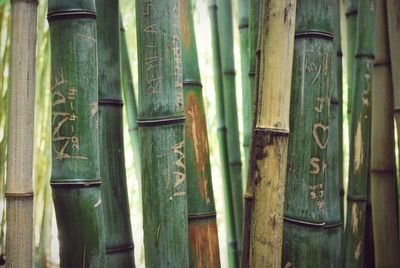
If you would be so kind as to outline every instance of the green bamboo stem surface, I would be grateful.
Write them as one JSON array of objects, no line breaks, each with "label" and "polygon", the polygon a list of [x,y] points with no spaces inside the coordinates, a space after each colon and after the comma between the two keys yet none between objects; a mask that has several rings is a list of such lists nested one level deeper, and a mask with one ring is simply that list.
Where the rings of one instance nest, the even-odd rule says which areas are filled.
[{"label": "green bamboo stem surface", "polygon": [[99,120],[99,149],[100,175],[102,182],[102,198],[105,232],[106,267],[134,267],[134,249],[129,212],[129,205],[126,181],[125,160],[123,143],[122,100],[121,83],[120,60],[120,32],[119,1],[96,0],[97,20],[97,43],[99,94],[98,98]]},{"label": "green bamboo stem surface", "polygon": [[184,103],[182,73],[181,42],[179,19],[180,8],[178,0],[165,1],[161,0],[152,0],[148,1],[136,0],[136,12],[138,40],[139,80],[139,98],[138,115],[140,146],[142,154],[142,188],[145,259],[146,267],[189,267],[188,240],[187,190],[185,169],[184,132]]},{"label": "green bamboo stem surface", "polygon": [[347,112],[349,123],[351,117],[353,97],[354,87],[354,76],[355,60],[354,60],[356,49],[356,40],[357,26],[358,4],[358,0],[345,0],[346,31],[347,35],[346,38],[347,40],[346,45],[347,53],[346,57],[347,77],[348,95]]},{"label": "green bamboo stem surface", "polygon": [[220,51],[221,49],[219,29],[218,24],[219,18],[217,15],[217,8],[216,0],[209,0],[209,10],[211,29],[212,40],[213,62],[214,80],[216,99],[217,118],[219,147],[222,179],[223,182],[224,192],[225,216],[226,220],[226,231],[228,262],[229,267],[239,267],[239,256],[237,239],[237,235],[235,227],[234,207],[232,186],[231,185],[230,172],[228,160],[227,136],[226,119],[226,112],[224,108],[224,98],[222,64]]},{"label": "green bamboo stem surface", "polygon": [[396,165],[395,160],[394,128],[393,119],[393,90],[391,72],[390,54],[387,22],[386,5],[386,0],[377,0],[376,5],[376,35],[375,39],[376,55],[374,70],[374,81],[372,91],[371,152],[371,189],[372,219],[375,259],[375,263],[376,267],[400,267],[400,256],[398,253],[400,249],[400,245],[398,225],[398,217],[394,217],[397,213]]},{"label": "green bamboo stem surface", "polygon": [[251,224],[251,238],[249,267],[281,267],[284,203],[284,191],[287,167],[287,154],[289,135],[289,126],[290,110],[286,107],[290,106],[290,93],[292,77],[292,73],[284,70],[291,69],[293,60],[296,1],[263,1],[260,22],[260,58],[259,85],[257,91],[257,100],[255,112],[255,126],[252,138],[252,161],[251,165],[253,178],[254,200]]},{"label": "green bamboo stem surface", "polygon": [[364,263],[364,258],[372,254],[365,254],[367,227],[366,221],[367,215],[368,184],[370,145],[371,111],[371,95],[373,76],[375,29],[375,1],[359,1],[358,6],[357,36],[354,73],[354,83],[353,102],[351,120],[349,179],[348,186],[348,200],[345,237],[345,246],[344,267],[363,267]]},{"label": "green bamboo stem surface", "polygon": [[8,113],[8,137],[7,160],[7,177],[5,194],[7,202],[6,209],[7,232],[6,237],[6,258],[7,267],[31,267],[33,259],[33,192],[32,183],[33,149],[34,144],[33,137],[36,71],[35,67],[36,59],[36,35],[37,1],[11,1],[11,30],[10,83]]},{"label": "green bamboo stem surface", "polygon": [[96,19],[95,4],[94,0],[78,1],[63,1],[51,0],[48,4],[48,19],[50,27],[51,50],[52,100],[52,168],[51,183],[58,228],[60,247],[60,267],[105,267],[105,254],[103,220],[99,170],[98,137],[98,92],[96,44]]},{"label": "green bamboo stem surface", "polygon": [[240,257],[242,236],[243,216],[243,187],[242,168],[240,146],[239,138],[238,121],[235,78],[234,51],[233,29],[232,8],[232,0],[220,0],[217,5],[222,8],[217,8],[218,24],[220,39],[220,47],[222,71],[223,87],[224,94],[223,95],[226,123],[227,139],[228,157],[229,165],[233,206],[234,212],[236,239],[238,244],[237,246]]},{"label": "green bamboo stem surface", "polygon": [[250,65],[249,60],[249,5],[251,1],[245,0],[236,1],[238,5],[239,21],[238,25],[240,36],[240,48],[241,70],[241,77],[242,85],[241,83],[242,95],[242,106],[243,128],[243,149],[244,159],[243,172],[244,176],[242,181],[243,189],[244,191],[247,182],[246,178],[248,173],[249,149],[250,140],[250,136],[252,124],[251,118],[252,118],[251,110],[252,104],[250,98],[250,82],[248,74]]},{"label": "green bamboo stem surface", "polygon": [[334,26],[334,7],[335,1],[304,0],[297,2],[295,45],[293,68],[290,127],[291,133],[289,140],[288,163],[286,190],[283,244],[283,257],[282,266],[287,267],[325,267],[326,240],[328,236],[326,218],[326,199],[325,192],[327,191],[326,178],[328,162],[326,158],[327,152],[329,125],[329,105],[332,86],[333,75],[331,61],[334,56],[333,38]]},{"label": "green bamboo stem surface", "polygon": [[189,253],[190,267],[220,267],[220,260],[215,206],[212,183],[206,120],[198,60],[196,42],[192,12],[191,0],[181,0],[180,2],[181,14],[180,12],[181,20],[180,24],[182,36],[183,82],[183,86],[185,102],[185,113],[186,117],[185,128],[185,152],[187,181],[188,201],[189,233]]}]

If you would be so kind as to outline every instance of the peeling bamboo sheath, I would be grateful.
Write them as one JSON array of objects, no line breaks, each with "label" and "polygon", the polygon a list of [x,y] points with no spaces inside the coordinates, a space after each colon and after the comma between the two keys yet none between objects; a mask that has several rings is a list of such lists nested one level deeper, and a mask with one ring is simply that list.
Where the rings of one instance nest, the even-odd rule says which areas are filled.
[{"label": "peeling bamboo sheath", "polygon": [[255,128],[252,137],[253,141],[251,150],[255,157],[253,158],[255,171],[253,175],[254,198],[250,237],[250,267],[281,267],[284,203],[284,191],[286,176],[287,153],[289,132],[289,116],[290,110],[286,108],[290,105],[290,93],[292,74],[284,70],[291,69],[293,61],[294,31],[296,10],[296,1],[277,1],[263,1],[260,22],[260,61],[259,88],[257,92],[257,100],[255,116]]},{"label": "peeling bamboo sheath", "polygon": [[364,263],[364,257],[368,257],[365,251],[367,206],[368,190],[368,186],[370,147],[371,105],[371,96],[374,66],[375,52],[375,0],[369,1],[359,1],[358,8],[356,46],[354,74],[354,88],[351,121],[349,178],[348,187],[348,200],[345,239],[345,250],[344,263],[345,267],[363,267]]},{"label": "peeling bamboo sheath", "polygon": [[211,27],[213,59],[214,80],[216,99],[218,133],[219,147],[221,162],[221,169],[224,192],[224,199],[226,219],[226,229],[228,256],[228,262],[230,267],[239,267],[239,255],[237,241],[237,234],[235,228],[233,197],[228,159],[227,137],[226,128],[226,122],[224,104],[224,99],[222,66],[220,48],[220,38],[218,26],[217,6],[215,0],[210,0],[209,5],[210,21]]},{"label": "peeling bamboo sheath", "polygon": [[7,213],[6,217],[7,223],[6,245],[7,267],[32,267],[33,233],[33,192],[32,183],[34,107],[35,101],[36,31],[37,9],[37,1],[14,1],[10,1],[12,6],[11,17],[11,60],[10,67],[11,71],[8,113],[8,142],[6,194],[7,202]]},{"label": "peeling bamboo sheath", "polygon": [[375,39],[376,53],[376,59],[374,69],[374,79],[372,95],[371,152],[371,194],[373,229],[375,260],[376,267],[400,267],[400,257],[398,253],[400,249],[400,245],[398,225],[398,217],[394,217],[397,213],[396,167],[395,162],[393,114],[393,90],[391,72],[391,64],[390,57],[386,0],[377,0],[376,9],[376,35]]},{"label": "peeling bamboo sheath", "polygon": [[51,184],[60,242],[60,267],[105,267],[105,254],[102,206],[99,171],[98,130],[98,93],[95,0],[82,0],[65,1],[51,0],[48,4],[48,19],[50,28],[51,48],[52,128],[52,165]]}]

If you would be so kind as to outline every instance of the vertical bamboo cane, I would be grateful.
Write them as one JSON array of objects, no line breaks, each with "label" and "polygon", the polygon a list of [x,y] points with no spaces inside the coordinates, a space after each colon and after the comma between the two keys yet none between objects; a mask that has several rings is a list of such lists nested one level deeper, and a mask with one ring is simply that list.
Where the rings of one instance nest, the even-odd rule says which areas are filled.
[{"label": "vertical bamboo cane", "polygon": [[398,217],[394,217],[397,213],[396,168],[395,162],[393,112],[393,88],[392,83],[387,22],[386,5],[386,0],[377,0],[376,5],[376,35],[375,39],[376,53],[376,58],[374,68],[374,81],[372,91],[372,111],[371,134],[371,190],[372,214],[375,260],[376,267],[400,267],[400,257],[398,253],[400,249],[400,244],[398,226]]},{"label": "vertical bamboo cane", "polygon": [[224,96],[222,74],[222,68],[220,48],[220,38],[218,25],[218,21],[216,0],[209,0],[209,7],[212,41],[214,80],[216,99],[218,130],[219,149],[221,162],[221,171],[224,190],[224,197],[226,220],[226,234],[228,253],[228,259],[229,267],[239,267],[239,254],[237,244],[234,213],[232,192],[228,159],[227,136],[226,120],[225,116],[226,112],[224,108]]},{"label": "vertical bamboo cane", "polygon": [[325,258],[327,266],[333,268],[342,266],[342,250],[343,228],[341,195],[340,191],[343,178],[341,140],[342,132],[341,124],[342,102],[341,87],[342,83],[341,66],[340,33],[340,21],[339,0],[335,0],[334,5],[334,55],[332,59],[333,76],[332,91],[330,99],[330,111],[329,132],[327,150],[327,174],[325,184],[325,222],[326,236],[327,240],[325,246]]},{"label": "vertical bamboo cane", "polygon": [[51,182],[60,242],[60,267],[104,267],[105,257],[103,218],[99,171],[98,136],[98,95],[96,41],[96,22],[95,1],[89,0],[60,1],[56,0],[50,0],[48,7],[48,19],[50,27],[51,48],[52,100],[52,173]]},{"label": "vertical bamboo cane", "polygon": [[6,249],[7,267],[32,267],[33,233],[33,198],[32,177],[33,155],[33,134],[35,91],[36,34],[37,1],[31,1],[11,1],[12,8],[11,15],[11,47],[10,70],[11,70],[8,120],[7,181],[6,185],[7,213],[6,218],[7,222]]},{"label": "vertical bamboo cane", "polygon": [[220,39],[220,45],[221,61],[223,77],[223,95],[227,134],[228,161],[229,165],[233,207],[234,211],[236,239],[238,251],[240,257],[242,236],[243,216],[243,189],[242,168],[238,126],[238,119],[236,95],[235,76],[234,53],[233,28],[232,11],[232,0],[220,0],[218,4],[221,8],[217,8],[218,24]]},{"label": "vertical bamboo cane", "polygon": [[345,0],[345,7],[347,40],[346,46],[347,50],[346,60],[347,72],[348,97],[347,109],[347,113],[349,122],[351,117],[353,97],[354,85],[354,66],[355,62],[354,58],[356,49],[356,40],[357,26],[358,4],[358,0]]},{"label": "vertical bamboo cane", "polygon": [[[391,64],[394,103],[393,112],[396,125],[398,141],[397,146],[400,151],[400,149],[400,90],[400,52],[398,48],[398,44],[400,44],[400,27],[398,27],[398,23],[400,20],[400,2],[396,0],[386,0],[387,4],[387,10],[388,28]],[[400,208],[400,196],[398,193],[398,208]],[[400,225],[400,212],[398,212],[398,221]]]},{"label": "vertical bamboo cane", "polygon": [[[243,174],[244,174],[243,178],[247,178],[248,169],[249,153],[249,148],[252,123],[251,117],[252,117],[251,109],[253,104],[251,103],[250,96],[251,96],[250,89],[250,82],[248,74],[250,65],[249,64],[249,5],[251,1],[247,0],[237,0],[238,6],[239,20],[240,44],[241,71],[242,89],[242,106],[243,128],[243,141],[244,157]],[[243,187],[244,189],[246,184],[247,180],[243,179],[242,181]]]},{"label": "vertical bamboo cane", "polygon": [[292,77],[292,73],[285,70],[292,69],[293,57],[296,1],[283,1],[279,0],[271,1],[263,0],[262,5],[262,12],[260,20],[260,36],[261,40],[259,86],[257,93],[257,100],[255,118],[255,127],[252,138],[252,166],[255,170],[253,176],[254,200],[251,224],[250,267],[281,267],[284,202],[284,189],[286,177],[287,152],[289,135],[289,120],[290,92]]},{"label": "vertical bamboo cane", "polygon": [[297,3],[295,45],[292,86],[290,128],[292,132],[289,140],[288,163],[288,172],[287,176],[283,249],[283,260],[282,265],[288,267],[324,267],[325,242],[327,237],[325,218],[326,202],[325,204],[326,178],[327,163],[326,156],[326,149],[328,141],[329,121],[329,105],[333,76],[331,60],[333,56],[334,0],[327,1],[311,0],[302,0]]},{"label": "vertical bamboo cane", "polygon": [[180,8],[178,0],[165,1],[161,0],[136,0],[136,12],[138,40],[139,78],[139,131],[142,156],[142,184],[145,257],[147,267],[189,267],[188,248],[188,221],[187,206],[184,143],[184,101],[182,76],[181,41],[179,19]]},{"label": "vertical bamboo cane", "polygon": [[121,78],[120,67],[120,32],[119,1],[96,0],[97,22],[97,40],[99,92],[98,102],[99,106],[99,147],[100,175],[102,182],[102,198],[105,229],[106,267],[135,267],[133,247],[134,249],[129,212],[129,206],[126,181],[125,161],[123,143],[122,106]]},{"label": "vertical bamboo cane", "polygon": [[349,180],[348,185],[348,204],[345,237],[345,267],[363,267],[364,263],[365,251],[367,230],[366,225],[367,210],[368,186],[370,139],[371,113],[371,92],[372,88],[373,74],[375,31],[375,0],[370,1],[359,1],[358,6],[357,36],[354,73],[354,84],[353,101],[351,121],[350,150]]},{"label": "vertical bamboo cane", "polygon": [[211,176],[211,169],[210,165],[206,122],[200,77],[200,72],[198,62],[197,51],[192,12],[191,0],[180,0],[181,14],[181,22],[180,22],[182,37],[183,79],[183,85],[185,101],[185,113],[186,117],[185,136],[185,148],[187,183],[189,200],[188,200],[189,234],[189,253],[190,267],[219,267],[220,263],[216,215]]}]

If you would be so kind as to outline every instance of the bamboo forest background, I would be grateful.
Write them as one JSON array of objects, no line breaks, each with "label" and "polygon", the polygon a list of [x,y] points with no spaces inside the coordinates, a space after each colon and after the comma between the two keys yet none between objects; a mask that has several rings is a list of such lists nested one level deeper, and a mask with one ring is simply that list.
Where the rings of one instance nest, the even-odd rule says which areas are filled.
[{"label": "bamboo forest background", "polygon": [[[49,182],[51,170],[51,138],[49,134],[51,125],[50,57],[49,26],[46,18],[47,12],[47,1],[39,1],[38,9],[37,66],[35,117],[34,175],[34,267],[56,266],[59,261],[58,250],[57,232],[50,186]],[[210,153],[214,195],[216,205],[221,264],[222,268],[228,266],[228,251],[226,245],[226,229],[223,186],[218,143],[216,104],[215,97],[211,46],[212,40],[208,5],[210,1],[204,0],[193,1],[193,11],[201,76],[207,123],[207,128],[210,146]],[[5,255],[5,201],[4,196],[5,188],[7,145],[7,108],[10,44],[10,6],[9,1],[0,0],[0,198],[0,255]],[[131,221],[135,246],[135,262],[137,267],[144,267],[144,260],[142,219],[140,187],[138,174],[140,173],[135,156],[135,149],[132,147],[126,113],[124,108],[124,139],[126,168]],[[122,23],[124,27],[129,49],[129,56],[135,90],[137,95],[138,83],[135,5],[133,0],[120,0]],[[243,145],[242,93],[239,24],[239,14],[237,1],[232,1],[233,15],[236,92],[240,140]],[[349,117],[347,111],[347,66],[343,63],[343,102],[344,170],[345,184],[347,183],[348,157],[349,140],[348,135]],[[346,47],[342,41],[346,38],[345,15],[345,7],[341,5],[341,30],[343,55],[347,55]],[[245,163],[243,146],[241,146],[242,163]]]}]

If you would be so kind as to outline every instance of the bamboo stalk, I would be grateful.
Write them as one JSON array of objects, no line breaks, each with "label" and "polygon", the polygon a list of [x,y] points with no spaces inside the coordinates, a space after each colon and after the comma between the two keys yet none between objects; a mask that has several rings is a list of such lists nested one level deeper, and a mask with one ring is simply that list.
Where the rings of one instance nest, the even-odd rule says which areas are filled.
[{"label": "bamboo stalk", "polygon": [[122,85],[125,108],[127,116],[127,119],[131,144],[134,151],[134,160],[137,172],[138,183],[139,187],[141,185],[140,172],[141,168],[140,163],[140,145],[138,128],[137,119],[137,104],[134,89],[133,79],[132,72],[130,64],[129,59],[128,47],[126,37],[125,30],[122,24],[122,18],[120,21],[120,35],[121,43],[120,41],[121,59],[121,83]]},{"label": "bamboo stalk", "polygon": [[344,263],[345,267],[363,267],[364,263],[364,258],[372,254],[365,254],[367,228],[366,221],[368,190],[369,156],[370,146],[371,106],[371,95],[373,76],[375,29],[375,1],[359,1],[358,6],[357,36],[354,73],[354,81],[353,104],[351,120],[350,151],[350,157],[348,191],[348,204],[345,237],[345,258]]},{"label": "bamboo stalk", "polygon": [[219,150],[220,154],[221,171],[224,190],[225,217],[226,219],[226,233],[228,257],[228,265],[233,268],[239,266],[239,256],[235,224],[232,187],[231,186],[230,173],[228,161],[227,135],[226,120],[226,112],[224,108],[224,96],[222,75],[222,66],[220,48],[220,38],[218,25],[218,21],[216,0],[209,0],[209,8],[211,29],[212,41],[214,81],[216,98],[217,119],[218,129]]},{"label": "bamboo stalk", "polygon": [[126,178],[123,138],[122,107],[121,77],[120,66],[120,32],[119,1],[96,0],[97,22],[97,39],[99,94],[98,98],[99,112],[99,147],[100,175],[102,182],[102,198],[105,232],[106,267],[134,267],[134,249],[129,212],[129,205]]},{"label": "bamboo stalk", "polygon": [[343,160],[342,149],[342,129],[341,125],[342,103],[342,78],[340,38],[340,19],[339,0],[335,0],[334,5],[334,55],[332,59],[332,67],[334,73],[332,83],[332,90],[330,100],[330,111],[329,132],[327,150],[327,174],[325,184],[325,218],[327,238],[326,245],[325,261],[329,267],[342,267],[342,262],[343,226],[342,207],[343,203],[342,201],[341,188],[343,185],[343,173],[342,164]]},{"label": "bamboo stalk", "polygon": [[290,92],[292,77],[292,73],[284,70],[291,69],[293,61],[294,36],[296,1],[276,1],[262,1],[262,12],[260,20],[260,31],[261,45],[259,85],[257,92],[257,101],[255,117],[255,127],[252,138],[252,159],[255,171],[253,177],[254,200],[251,224],[250,267],[280,267],[282,258],[282,240],[284,205],[284,189],[286,177],[287,152],[289,135],[289,118]]},{"label": "bamboo stalk", "polygon": [[37,1],[11,1],[11,46],[10,69],[11,70],[9,103],[8,108],[8,138],[7,161],[7,178],[5,195],[7,200],[7,210],[6,219],[7,223],[6,244],[7,267],[31,267],[32,263],[33,235],[33,198],[32,177],[33,155],[33,139],[35,90],[36,36]]},{"label": "bamboo stalk", "polygon": [[[400,2],[396,0],[386,0],[387,7],[388,30],[391,64],[393,93],[394,101],[393,113],[397,131],[398,142],[396,147],[400,150],[400,91],[400,52],[398,48],[398,44],[400,44],[400,29],[397,22],[400,21],[400,13],[398,12],[400,9]],[[397,214],[398,215],[399,229],[400,227],[400,210]],[[398,208],[400,208],[400,196],[398,193],[398,204]],[[399,186],[399,180],[398,182],[398,188]],[[399,187],[398,190],[399,193]]]},{"label": "bamboo stalk", "polygon": [[[241,83],[242,95],[242,106],[243,128],[243,141],[244,157],[243,174],[247,176],[248,170],[249,153],[250,135],[251,131],[252,123],[251,119],[252,115],[251,111],[252,105],[250,98],[251,95],[250,90],[250,82],[248,74],[250,65],[249,60],[249,5],[251,1],[247,0],[237,0],[238,7],[239,19],[239,25],[238,25],[240,36],[240,48],[241,70],[241,77],[242,85]],[[247,180],[242,179],[243,189],[245,189],[246,184]],[[242,177],[246,179],[246,176]]]},{"label": "bamboo stalk", "polygon": [[374,81],[372,91],[372,102],[371,143],[371,190],[373,234],[374,241],[375,263],[376,267],[400,267],[400,257],[398,253],[400,249],[400,245],[398,225],[398,217],[394,217],[397,213],[396,167],[395,161],[394,140],[393,109],[393,91],[391,73],[391,69],[386,8],[386,0],[377,0],[376,7],[376,34],[375,38],[376,56],[374,68]]},{"label": "bamboo stalk", "polygon": [[347,114],[349,122],[351,117],[354,87],[354,74],[355,62],[354,58],[356,50],[356,39],[357,27],[358,5],[359,0],[345,0],[346,30],[347,35],[346,38],[346,44],[347,54],[345,60],[346,60],[347,72],[348,97],[347,100],[348,101],[347,106]]},{"label": "bamboo stalk", "polygon": [[56,0],[51,0],[48,7],[48,19],[50,27],[51,48],[52,102],[52,172],[51,183],[60,243],[60,267],[103,267],[105,262],[105,255],[103,217],[99,172],[98,135],[98,92],[96,42],[96,19],[95,4],[94,0],[61,2]]},{"label": "bamboo stalk", "polygon": [[239,257],[241,254],[241,247],[243,219],[243,187],[242,168],[240,146],[239,139],[236,93],[234,55],[233,27],[232,12],[232,0],[220,0],[217,5],[224,8],[217,8],[218,24],[220,39],[220,46],[223,86],[223,97],[225,113],[227,137],[228,161],[229,165],[231,186],[235,223],[235,230]]},{"label": "bamboo stalk", "polygon": [[139,113],[138,118],[140,142],[142,155],[142,176],[143,216],[145,259],[146,267],[160,267],[164,266],[177,267],[189,267],[188,251],[187,192],[184,155],[184,103],[182,73],[181,42],[179,19],[180,8],[178,0],[165,1],[161,0],[152,0],[148,1],[136,0],[136,12],[138,40],[139,80]]},{"label": "bamboo stalk", "polygon": [[325,193],[327,189],[326,180],[327,160],[327,152],[329,124],[329,106],[333,77],[331,60],[334,55],[333,39],[334,23],[334,8],[335,1],[304,0],[297,3],[295,43],[292,86],[290,128],[292,132],[289,140],[288,163],[286,189],[283,248],[283,260],[282,265],[286,267],[324,267],[326,240],[328,236],[327,227],[334,227],[325,222],[326,200]]},{"label": "bamboo stalk", "polygon": [[180,3],[181,12],[180,13],[181,19],[180,23],[182,36],[182,46],[183,86],[185,102],[185,114],[186,118],[185,127],[185,152],[187,181],[188,201],[189,241],[189,253],[190,267],[220,267],[220,260],[215,206],[212,183],[206,122],[198,60],[196,42],[192,12],[191,0],[181,0]]}]

